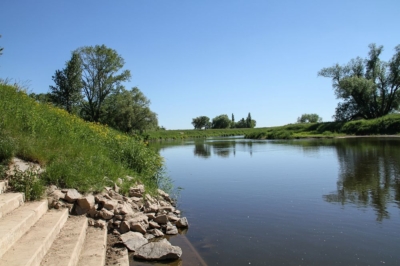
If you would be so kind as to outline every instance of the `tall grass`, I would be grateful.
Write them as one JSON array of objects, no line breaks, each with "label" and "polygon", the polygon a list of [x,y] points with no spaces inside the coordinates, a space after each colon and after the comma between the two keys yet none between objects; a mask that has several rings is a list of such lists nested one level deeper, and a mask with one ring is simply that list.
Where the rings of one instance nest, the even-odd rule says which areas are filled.
[{"label": "tall grass", "polygon": [[75,188],[83,192],[102,190],[104,186],[111,185],[115,182],[123,182],[122,187],[126,189],[137,180],[143,183],[151,190],[156,188],[160,178],[160,173],[163,163],[162,157],[147,147],[147,142],[138,137],[129,136],[102,125],[94,123],[86,122],[79,118],[51,105],[37,103],[24,92],[15,87],[6,85],[0,83],[0,161],[7,162],[11,156],[17,156],[26,160],[36,162],[45,167],[47,172],[41,177],[46,184],[53,184],[63,187]]}]

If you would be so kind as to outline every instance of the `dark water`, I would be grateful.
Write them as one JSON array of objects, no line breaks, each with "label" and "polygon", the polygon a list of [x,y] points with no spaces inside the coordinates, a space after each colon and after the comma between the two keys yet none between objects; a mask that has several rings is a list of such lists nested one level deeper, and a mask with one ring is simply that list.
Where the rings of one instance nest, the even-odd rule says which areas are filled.
[{"label": "dark water", "polygon": [[175,186],[184,188],[180,193],[178,207],[189,220],[190,228],[186,236],[205,262],[209,265],[400,265],[400,138],[364,138],[323,140],[255,141],[238,138],[221,139],[152,144],[165,159],[169,175],[174,181]]}]

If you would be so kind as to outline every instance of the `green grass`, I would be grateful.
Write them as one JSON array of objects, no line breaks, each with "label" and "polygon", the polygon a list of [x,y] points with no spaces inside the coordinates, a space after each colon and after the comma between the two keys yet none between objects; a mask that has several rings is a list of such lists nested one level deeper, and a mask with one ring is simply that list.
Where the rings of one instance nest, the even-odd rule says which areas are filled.
[{"label": "green grass", "polygon": [[[46,168],[46,172],[40,176],[43,184],[52,184],[62,187],[75,188],[82,192],[101,191],[103,187],[112,185],[119,180],[123,182],[122,187],[125,191],[136,181],[143,183],[150,192],[155,190],[163,177],[161,173],[163,165],[163,159],[157,153],[147,147],[147,142],[138,137],[132,137],[99,124],[86,122],[79,118],[69,114],[65,111],[50,105],[40,104],[29,98],[27,94],[16,87],[0,84],[0,162],[3,166],[8,163],[13,155],[29,161],[36,162]],[[132,176],[132,180],[126,176]]]},{"label": "green grass", "polygon": [[234,136],[243,135],[247,138],[252,139],[283,139],[306,138],[332,138],[349,135],[377,135],[400,134],[400,114],[391,114],[381,118],[370,120],[360,120],[348,122],[333,122],[311,123],[298,123],[275,127],[257,128],[225,129],[191,130],[162,130],[146,132],[143,137],[148,140],[166,140],[170,139],[174,140],[192,138],[190,139],[201,138],[227,136]]}]

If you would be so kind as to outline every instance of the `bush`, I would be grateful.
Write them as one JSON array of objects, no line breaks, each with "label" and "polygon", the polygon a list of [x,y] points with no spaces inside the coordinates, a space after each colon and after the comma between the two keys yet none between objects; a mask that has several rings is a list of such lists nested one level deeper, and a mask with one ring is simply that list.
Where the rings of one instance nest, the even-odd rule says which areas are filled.
[{"label": "bush", "polygon": [[21,192],[25,194],[25,199],[29,201],[37,200],[42,198],[45,190],[45,186],[40,178],[40,174],[37,169],[29,168],[24,172],[16,168],[14,175],[9,178],[9,184],[12,189],[17,192]]}]

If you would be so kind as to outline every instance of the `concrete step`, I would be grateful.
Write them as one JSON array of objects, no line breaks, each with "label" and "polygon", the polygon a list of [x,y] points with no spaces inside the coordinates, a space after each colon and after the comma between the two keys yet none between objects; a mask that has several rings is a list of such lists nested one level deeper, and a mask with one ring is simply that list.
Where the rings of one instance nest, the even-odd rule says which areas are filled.
[{"label": "concrete step", "polygon": [[78,266],[94,266],[105,265],[106,248],[107,238],[107,230],[105,229],[95,228],[91,226],[87,228],[87,233],[85,241],[82,252],[80,255]]},{"label": "concrete step", "polygon": [[24,199],[23,201],[24,195],[21,193],[3,193],[5,194],[0,194],[0,218],[1,218],[12,211],[24,204]]},{"label": "concrete step", "polygon": [[41,263],[42,266],[74,266],[78,264],[79,256],[81,251],[85,240],[88,223],[87,218],[83,216],[70,216],[59,234],[44,258]]},{"label": "concrete step", "polygon": [[0,180],[0,194],[5,193],[6,189],[7,191],[8,185],[8,181],[4,180]]},{"label": "concrete step", "polygon": [[67,220],[68,216],[68,209],[64,209],[62,210],[50,210],[24,235],[4,254],[0,260],[0,266],[35,265],[39,265]]},{"label": "concrete step", "polygon": [[42,201],[26,203],[22,206],[5,216],[0,219],[0,258],[11,248],[20,238],[24,234],[45,214],[48,208],[47,200]]}]

